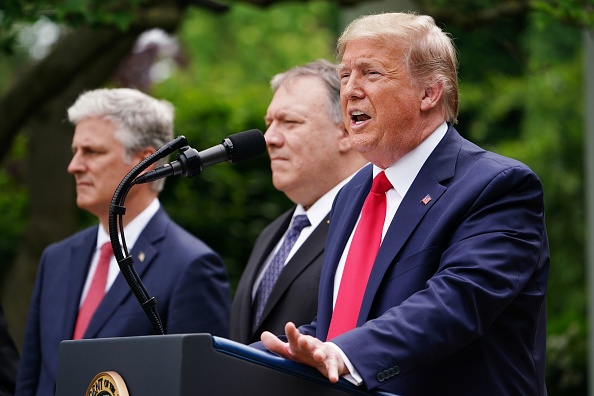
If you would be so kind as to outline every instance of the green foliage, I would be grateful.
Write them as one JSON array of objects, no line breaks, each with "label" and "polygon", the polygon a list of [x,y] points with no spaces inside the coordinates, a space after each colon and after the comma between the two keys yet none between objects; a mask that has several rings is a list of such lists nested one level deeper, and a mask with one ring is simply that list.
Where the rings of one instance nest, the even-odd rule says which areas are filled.
[{"label": "green foliage", "polygon": [[[465,24],[471,15],[508,2],[492,0],[465,0],[454,3],[446,0],[421,1],[444,17],[436,18],[454,37],[460,56],[460,132],[485,148],[519,159],[535,170],[544,185],[548,230],[552,256],[548,303],[547,384],[551,395],[586,394],[587,303],[586,299],[583,149],[583,59],[580,26],[594,26],[591,0],[533,0],[525,12],[515,16],[505,15],[470,28]],[[293,66],[318,58],[333,59],[338,13],[330,1],[317,0],[305,2],[288,2],[261,10],[236,0],[227,14],[215,15],[199,9],[190,9],[178,34],[184,50],[185,67],[154,88],[153,95],[170,100],[176,106],[176,133],[186,135],[191,146],[199,150],[218,144],[226,136],[247,129],[264,129],[263,115],[272,96],[269,86],[271,76]],[[291,201],[272,187],[267,154],[240,164],[222,164],[207,169],[194,179],[170,178],[161,197],[162,203],[175,220],[222,254],[234,284],[240,276],[256,236],[276,216],[291,206]],[[115,24],[125,30],[131,20],[130,14],[143,0],[111,1],[93,0],[0,0],[0,51],[12,50],[16,23],[37,20],[40,15],[69,24]],[[0,174],[0,264],[10,261],[26,226],[27,193],[18,178],[18,159],[23,146],[20,141]],[[15,63],[0,59],[0,91],[6,84]],[[456,24],[446,18],[453,15],[464,15]],[[81,224],[88,223],[90,217],[82,215]]]},{"label": "green foliage", "polygon": [[20,182],[20,177],[22,173],[22,162],[17,159],[21,157],[25,147],[24,139],[20,138],[15,144],[11,154],[5,161],[4,165],[0,170],[0,212],[2,215],[0,221],[0,280],[8,269],[8,264],[11,263],[15,256],[17,247],[26,229],[27,223],[27,216],[28,193],[25,187]]},{"label": "green foliage", "polygon": [[[191,10],[178,33],[189,63],[172,77],[155,87],[154,95],[170,100],[176,107],[176,133],[186,136],[191,146],[199,150],[218,144],[225,136],[252,128],[265,129],[263,118],[272,95],[268,84],[272,76],[289,68],[318,58],[333,59],[334,32],[327,27],[327,21],[335,18],[334,8],[326,2],[315,1],[303,4],[284,4],[265,10],[237,3],[228,14],[215,15],[199,10]],[[291,201],[272,187],[268,156],[264,154],[258,158],[237,164],[223,164],[207,169],[199,176],[192,180],[171,178],[161,196],[162,202],[172,216],[182,225],[205,241],[223,256],[234,285],[241,274],[256,237],[269,222],[291,206]]]},{"label": "green foliage", "polygon": [[80,25],[95,26],[114,26],[124,31],[129,27],[140,7],[147,0],[3,0],[0,9],[0,53],[13,54],[16,43],[16,36],[19,24],[34,22],[41,17],[45,17],[57,23],[64,24],[75,27]]},{"label": "green foliage", "polygon": [[563,21],[569,24],[584,27],[594,27],[594,5],[592,4],[592,0],[537,0],[532,2],[532,7],[537,10],[549,15],[559,21]]}]

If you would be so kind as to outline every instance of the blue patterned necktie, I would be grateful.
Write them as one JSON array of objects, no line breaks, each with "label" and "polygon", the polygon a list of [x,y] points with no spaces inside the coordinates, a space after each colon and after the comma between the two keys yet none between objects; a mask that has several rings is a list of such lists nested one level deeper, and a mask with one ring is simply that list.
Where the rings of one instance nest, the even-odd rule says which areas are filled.
[{"label": "blue patterned necktie", "polygon": [[254,328],[259,324],[264,307],[273,288],[284,266],[286,260],[290,252],[298,238],[302,229],[311,225],[306,214],[295,216],[286,236],[279,249],[273,258],[262,279],[255,296],[255,316],[253,324]]}]

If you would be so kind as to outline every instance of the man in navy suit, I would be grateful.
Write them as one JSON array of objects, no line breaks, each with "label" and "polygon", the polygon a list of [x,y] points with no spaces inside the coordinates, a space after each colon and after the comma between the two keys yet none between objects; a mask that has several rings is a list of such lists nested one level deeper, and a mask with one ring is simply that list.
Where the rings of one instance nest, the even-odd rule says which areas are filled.
[{"label": "man in navy suit", "polygon": [[[336,74],[336,65],[321,59],[288,70],[273,77],[271,83],[274,94],[265,117],[267,128],[265,135],[266,143],[271,162],[272,180],[275,188],[284,193],[296,205],[276,219],[262,231],[255,244],[237,288],[231,310],[231,339],[244,343],[252,343],[258,341],[263,331],[282,332],[286,323],[292,321],[298,325],[310,323],[316,315],[319,282],[326,237],[329,228],[328,215],[336,193],[356,171],[362,168],[367,162],[351,145],[343,121],[339,95],[340,83]],[[285,257],[277,279],[271,282],[273,286],[267,299],[261,300],[259,293],[265,275],[273,265],[274,259],[287,239],[288,231],[296,216],[307,216],[310,224],[302,229],[289,254]]]},{"label": "man in navy suit", "polygon": [[[133,89],[99,89],[82,94],[68,111],[69,120],[76,126],[72,143],[73,156],[67,170],[76,180],[77,206],[98,217],[99,225],[88,228],[46,248],[41,259],[29,311],[17,384],[17,395],[53,395],[57,371],[59,345],[62,340],[77,338],[98,338],[149,335],[154,334],[151,324],[123,277],[113,256],[106,266],[105,294],[86,325],[82,326],[77,316],[92,288],[95,268],[99,267],[99,248],[109,240],[108,229],[109,206],[117,186],[133,167],[173,138],[173,108],[170,103],[158,100]],[[156,298],[158,310],[166,333],[204,332],[228,337],[228,318],[230,307],[230,293],[226,271],[219,255],[198,239],[174,223],[161,207],[157,196],[163,185],[161,180],[153,183],[135,185],[127,195],[123,220],[127,246],[134,261],[134,266],[150,294]]]},{"label": "man in navy suit", "polygon": [[[353,146],[371,162],[340,191],[333,206],[320,285],[317,319],[297,329],[291,322],[285,326],[285,340],[265,332],[261,338],[265,347],[282,356],[315,367],[334,383],[341,376],[364,387],[406,395],[545,395],[545,360],[546,294],[550,262],[544,215],[543,188],[538,178],[525,164],[481,149],[460,136],[452,125],[457,121],[458,103],[456,50],[449,36],[436,26],[432,18],[402,12],[365,16],[349,24],[338,41],[342,109]],[[353,248],[360,215],[374,177],[385,177],[392,187],[375,195],[386,200],[378,251],[371,259],[370,275],[349,286],[365,286],[360,304],[347,307],[356,314],[351,327],[334,332],[335,324],[349,313],[338,307],[348,271]]]}]

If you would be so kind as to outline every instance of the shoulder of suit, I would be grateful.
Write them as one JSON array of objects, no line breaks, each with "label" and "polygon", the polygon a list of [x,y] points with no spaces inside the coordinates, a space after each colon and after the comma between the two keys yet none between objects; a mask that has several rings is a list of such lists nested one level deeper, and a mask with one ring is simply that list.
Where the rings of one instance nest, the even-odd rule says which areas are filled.
[{"label": "shoulder of suit", "polygon": [[81,241],[93,241],[90,243],[95,244],[98,230],[98,225],[94,225],[77,232],[59,241],[54,242],[47,246],[45,250],[49,250],[57,248],[61,249],[65,246],[71,245],[75,243],[79,243]]}]

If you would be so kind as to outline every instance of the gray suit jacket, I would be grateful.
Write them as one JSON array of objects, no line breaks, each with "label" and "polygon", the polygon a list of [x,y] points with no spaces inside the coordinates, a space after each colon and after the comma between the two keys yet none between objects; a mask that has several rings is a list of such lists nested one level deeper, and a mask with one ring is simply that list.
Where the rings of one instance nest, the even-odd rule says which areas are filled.
[{"label": "gray suit jacket", "polygon": [[266,330],[278,334],[284,333],[284,326],[288,321],[292,321],[298,326],[312,321],[316,313],[319,281],[325,242],[328,230],[328,216],[323,220],[289,261],[284,268],[273,289],[263,313],[261,322],[253,332],[252,320],[253,316],[252,299],[252,291],[254,283],[266,259],[282,237],[289,226],[295,207],[280,216],[264,229],[256,241],[245,269],[238,284],[231,310],[230,327],[230,339],[247,344],[258,341],[261,333]]}]

